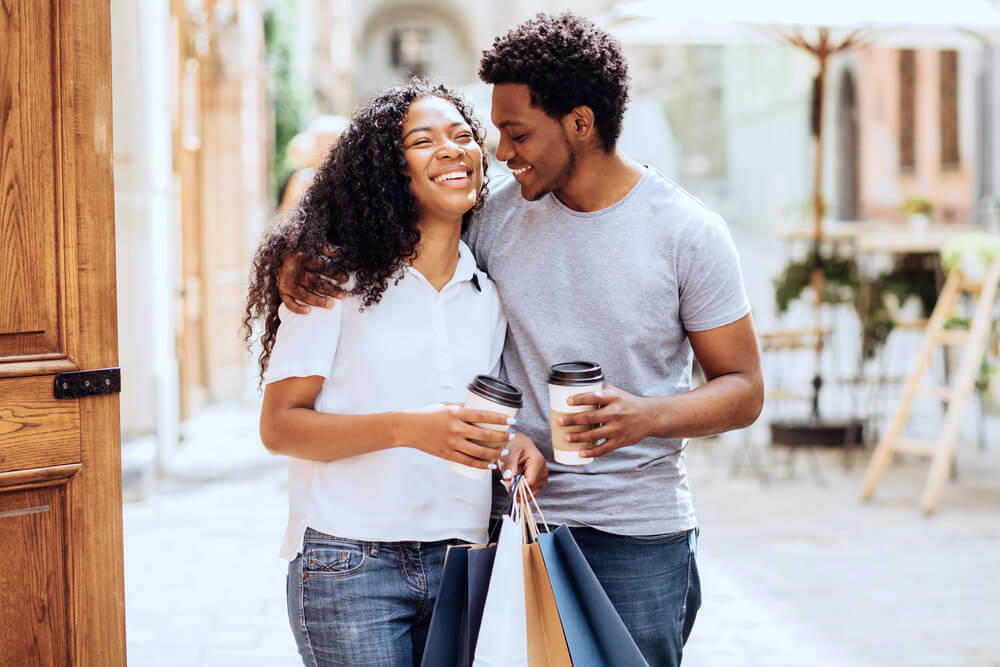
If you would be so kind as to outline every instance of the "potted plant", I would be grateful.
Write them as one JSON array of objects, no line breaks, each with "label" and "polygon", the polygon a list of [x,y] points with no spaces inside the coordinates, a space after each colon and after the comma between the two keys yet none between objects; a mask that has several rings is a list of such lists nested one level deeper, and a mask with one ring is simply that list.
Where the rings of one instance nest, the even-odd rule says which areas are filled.
[{"label": "potted plant", "polygon": [[926,199],[915,197],[908,197],[901,207],[906,217],[907,224],[911,230],[917,233],[926,233],[930,227],[931,221],[931,215],[933,208],[930,202]]}]

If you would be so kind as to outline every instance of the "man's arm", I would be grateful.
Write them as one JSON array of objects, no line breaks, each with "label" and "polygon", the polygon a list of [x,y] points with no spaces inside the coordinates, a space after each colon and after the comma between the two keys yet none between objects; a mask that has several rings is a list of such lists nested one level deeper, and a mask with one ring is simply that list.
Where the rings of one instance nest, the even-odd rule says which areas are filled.
[{"label": "man's arm", "polygon": [[634,444],[647,437],[672,438],[708,436],[752,424],[761,412],[764,390],[759,350],[751,316],[747,315],[736,322],[710,330],[688,333],[695,356],[709,381],[694,390],[676,395],[656,397],[639,397],[609,385],[597,393],[580,394],[569,399],[571,405],[599,405],[598,409],[561,418],[564,425],[600,425],[596,429],[568,435],[571,442],[596,442],[603,439],[604,443],[579,453],[583,457],[599,456],[619,448]]}]

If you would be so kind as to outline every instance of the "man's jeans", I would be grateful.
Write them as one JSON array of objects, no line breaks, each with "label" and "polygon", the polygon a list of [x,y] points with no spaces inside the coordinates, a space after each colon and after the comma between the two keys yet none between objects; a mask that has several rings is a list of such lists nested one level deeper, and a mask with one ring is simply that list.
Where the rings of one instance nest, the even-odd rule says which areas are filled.
[{"label": "man's jeans", "polygon": [[573,527],[571,532],[601,584],[651,667],[671,667],[680,665],[684,645],[692,629],[701,601],[700,582],[696,562],[698,529],[678,534],[659,536],[629,537],[610,534],[595,529]]},{"label": "man's jeans", "polygon": [[460,544],[458,540],[434,542],[366,542],[327,535],[307,528],[301,554],[289,564],[287,583],[287,603],[290,624],[305,667],[345,666],[372,667],[379,666],[396,667],[420,664],[434,604],[440,583],[446,551],[449,544]]}]

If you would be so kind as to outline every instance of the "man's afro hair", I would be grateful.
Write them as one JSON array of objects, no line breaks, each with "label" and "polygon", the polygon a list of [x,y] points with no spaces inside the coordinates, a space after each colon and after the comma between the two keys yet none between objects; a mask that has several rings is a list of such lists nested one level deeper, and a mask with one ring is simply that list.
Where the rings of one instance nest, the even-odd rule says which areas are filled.
[{"label": "man's afro hair", "polygon": [[552,117],[560,118],[578,106],[588,106],[593,110],[597,130],[605,150],[610,152],[614,148],[621,131],[623,115],[628,101],[630,79],[626,62],[619,43],[610,35],[586,19],[567,12],[556,16],[541,13],[513,28],[506,35],[495,38],[491,48],[483,52],[479,73],[480,79],[489,84],[515,83],[528,85],[533,103]]}]

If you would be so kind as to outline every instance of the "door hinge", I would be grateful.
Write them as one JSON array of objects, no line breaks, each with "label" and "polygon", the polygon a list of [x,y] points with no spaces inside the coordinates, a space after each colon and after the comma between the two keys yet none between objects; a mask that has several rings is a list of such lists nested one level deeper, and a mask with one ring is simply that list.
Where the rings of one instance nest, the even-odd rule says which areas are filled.
[{"label": "door hinge", "polygon": [[58,373],[55,377],[54,388],[54,396],[58,399],[72,399],[97,395],[120,393],[121,389],[121,376],[119,367]]}]

